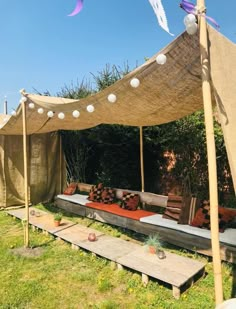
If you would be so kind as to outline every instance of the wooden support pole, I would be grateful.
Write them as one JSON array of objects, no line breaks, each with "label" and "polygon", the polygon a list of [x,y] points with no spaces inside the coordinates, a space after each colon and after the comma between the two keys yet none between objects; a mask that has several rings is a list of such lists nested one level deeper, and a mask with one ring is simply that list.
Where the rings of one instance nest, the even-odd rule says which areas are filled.
[{"label": "wooden support pole", "polygon": [[149,279],[148,275],[147,275],[143,273],[142,274],[142,282],[145,287],[148,285]]},{"label": "wooden support pole", "polygon": [[[216,155],[214,133],[213,114],[211,94],[210,77],[209,55],[208,44],[207,30],[206,19],[204,18],[205,12],[199,16],[200,38],[200,47],[202,71],[202,84],[203,100],[205,120],[207,146],[208,166],[209,188],[210,205],[211,227],[211,237],[213,260],[214,277],[215,291],[215,299],[217,305],[223,302],[223,293],[222,276],[220,252],[219,234],[218,215],[218,199],[217,178]],[[197,5],[199,11],[203,13],[205,6],[205,0],[198,0]]]},{"label": "wooden support pole", "polygon": [[120,272],[121,271],[124,269],[123,265],[122,265],[118,263],[117,264],[117,268]]},{"label": "wooden support pole", "polygon": [[59,187],[60,192],[59,190],[60,193],[63,192],[63,187],[62,180],[63,178],[62,173],[62,169],[63,171],[64,172],[62,160],[63,156],[62,151],[63,151],[62,148],[62,138],[60,133],[58,133],[59,135],[59,149],[60,147],[59,154],[59,159],[60,163],[59,161],[60,167],[60,189]]},{"label": "wooden support pole", "polygon": [[172,286],[172,294],[175,299],[179,299],[181,294],[180,288],[175,286]]},{"label": "wooden support pole", "polygon": [[110,265],[111,269],[114,270],[116,269],[116,262],[112,261],[111,260]]},{"label": "wooden support pole", "polygon": [[143,129],[141,125],[140,128],[140,160],[141,176],[141,192],[144,192],[145,188],[144,187],[144,167],[143,152]]},{"label": "wooden support pole", "polygon": [[25,201],[25,221],[26,219],[25,226],[25,234],[24,245],[27,249],[29,246],[29,209],[28,190],[28,171],[27,152],[27,133],[26,114],[26,109],[24,100],[22,100],[21,103],[22,111],[23,131],[23,148],[24,168],[24,181]]}]

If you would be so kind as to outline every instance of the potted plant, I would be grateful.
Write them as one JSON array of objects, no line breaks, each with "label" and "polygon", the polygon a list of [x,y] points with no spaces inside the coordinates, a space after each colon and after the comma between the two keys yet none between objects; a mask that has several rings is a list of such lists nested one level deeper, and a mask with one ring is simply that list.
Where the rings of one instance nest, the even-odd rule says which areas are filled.
[{"label": "potted plant", "polygon": [[160,259],[161,259],[165,258],[165,254],[162,248],[161,238],[160,238],[159,234],[154,234],[156,235],[149,235],[145,242],[146,246],[147,245],[149,252],[149,253],[156,254],[157,254]]},{"label": "potted plant", "polygon": [[60,213],[56,213],[54,216],[54,224],[55,226],[59,226],[61,222],[62,218],[62,213],[58,212]]}]

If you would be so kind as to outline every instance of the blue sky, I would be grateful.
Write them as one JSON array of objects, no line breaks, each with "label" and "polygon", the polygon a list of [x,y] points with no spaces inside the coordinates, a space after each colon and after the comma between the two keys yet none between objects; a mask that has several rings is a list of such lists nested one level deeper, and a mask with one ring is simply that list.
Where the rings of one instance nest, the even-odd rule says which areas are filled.
[{"label": "blue sky", "polygon": [[[42,92],[48,90],[53,96],[65,85],[69,85],[83,79],[92,80],[91,72],[95,74],[103,69],[107,63],[122,66],[127,61],[132,69],[136,64],[141,65],[146,57],[150,57],[174,39],[158,26],[156,17],[148,0],[84,0],[84,8],[79,14],[73,17],[66,16],[72,12],[75,6],[76,0],[0,0],[0,113],[3,112],[3,102],[6,94],[10,113],[12,108],[16,108],[20,99],[19,90],[25,88],[27,92],[32,93],[34,88]],[[213,0],[206,0],[207,14],[215,18],[221,27],[220,32],[234,42],[236,41],[236,24],[235,20],[236,0],[219,1]],[[185,14],[179,7],[180,0],[162,0],[166,13],[170,30],[176,36],[184,31],[183,19]]]}]

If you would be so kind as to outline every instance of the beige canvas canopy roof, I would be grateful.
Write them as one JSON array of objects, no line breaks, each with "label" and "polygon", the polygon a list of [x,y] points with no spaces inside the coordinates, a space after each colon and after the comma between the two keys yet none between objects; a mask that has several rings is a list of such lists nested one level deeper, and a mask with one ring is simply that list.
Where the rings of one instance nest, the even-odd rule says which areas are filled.
[{"label": "beige canvas canopy roof", "polygon": [[[146,62],[141,66],[110,87],[98,93],[84,99],[78,100],[73,100],[56,97],[51,97],[27,94],[28,102],[33,102],[38,106],[33,110],[27,109],[27,134],[51,132],[60,129],[73,129],[77,130],[92,127],[102,123],[111,124],[121,124],[135,126],[149,126],[164,123],[175,120],[202,108],[201,72],[198,36],[190,36],[186,33],[184,33],[162,51],[167,57],[167,61],[165,65],[158,65],[155,59],[156,55]],[[7,125],[0,130],[0,134],[22,134],[21,108],[18,109],[17,117],[12,117]],[[140,81],[140,85],[137,89],[130,86],[130,81],[133,77],[137,77]],[[107,97],[111,92],[117,96],[117,103],[109,103]],[[94,105],[95,109],[94,113],[87,113],[86,106],[90,104]],[[75,109],[79,110],[81,114],[78,119],[73,119],[72,112]],[[47,110],[51,110],[55,112],[55,116],[50,120],[47,116]],[[65,119],[61,120],[56,116],[60,112],[65,112]],[[37,113],[38,107],[43,107],[46,111],[41,115]]]},{"label": "beige canvas canopy roof", "polygon": [[[45,133],[61,129],[68,130],[77,130],[89,128],[102,124],[119,124],[135,126],[148,126],[166,123],[183,117],[203,108],[202,101],[202,85],[199,40],[197,35],[190,36],[185,32],[178,37],[169,45],[142,65],[111,86],[102,91],[84,99],[76,100],[54,97],[43,96],[25,93],[28,103],[33,102],[36,108],[30,109],[26,104],[27,134]],[[236,139],[233,134],[236,130],[236,106],[235,102],[236,92],[235,84],[236,76],[236,50],[235,45],[208,25],[212,85],[213,93],[213,98],[217,102],[230,164],[235,186],[236,186],[236,159],[234,155],[236,148]],[[22,116],[21,105],[17,110],[17,116],[0,116],[0,135],[22,135]],[[163,65],[156,64],[156,56],[163,52],[167,57],[167,62]],[[139,78],[140,84],[138,88],[132,88],[130,82],[133,77]],[[107,96],[111,93],[115,94],[118,100],[114,103],[108,103]],[[96,110],[92,113],[88,113],[86,107],[92,104]],[[72,115],[73,110],[79,110],[80,116],[77,120]],[[49,109],[55,113],[53,119],[46,116]],[[57,117],[61,111],[66,115],[63,121]],[[44,114],[39,114],[36,110],[41,106],[44,110]]]}]

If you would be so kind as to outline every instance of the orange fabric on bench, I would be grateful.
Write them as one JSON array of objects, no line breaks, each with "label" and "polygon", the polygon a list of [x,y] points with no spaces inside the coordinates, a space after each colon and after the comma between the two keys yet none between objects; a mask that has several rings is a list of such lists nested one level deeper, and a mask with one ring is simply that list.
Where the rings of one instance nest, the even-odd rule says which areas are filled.
[{"label": "orange fabric on bench", "polygon": [[115,214],[120,216],[130,218],[135,220],[139,220],[140,218],[150,216],[156,214],[153,212],[148,211],[144,210],[139,210],[131,211],[124,209],[123,209],[117,204],[105,204],[97,202],[90,202],[85,204],[87,205],[85,206],[100,210]]}]

